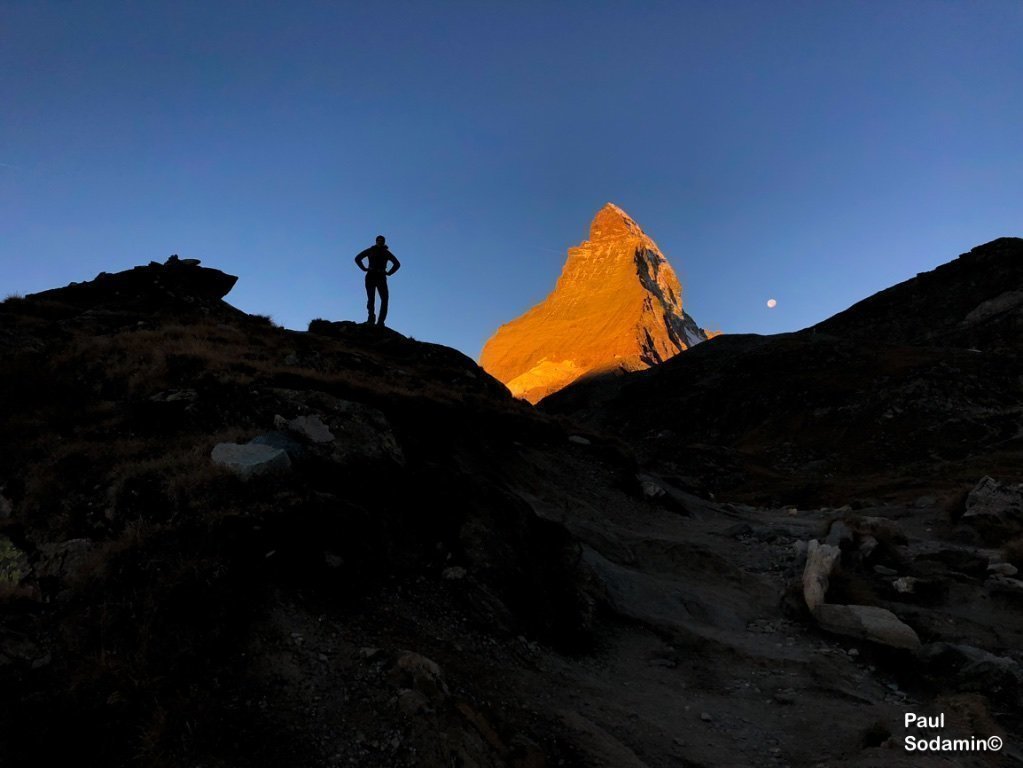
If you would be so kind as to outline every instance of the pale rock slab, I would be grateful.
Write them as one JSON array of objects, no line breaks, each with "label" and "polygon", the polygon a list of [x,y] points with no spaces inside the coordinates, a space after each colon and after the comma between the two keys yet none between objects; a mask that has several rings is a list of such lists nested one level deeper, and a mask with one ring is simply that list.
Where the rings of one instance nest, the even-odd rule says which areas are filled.
[{"label": "pale rock slab", "polygon": [[233,471],[243,479],[270,473],[290,470],[291,462],[286,452],[266,445],[252,444],[220,443],[215,446],[211,453],[212,461]]}]

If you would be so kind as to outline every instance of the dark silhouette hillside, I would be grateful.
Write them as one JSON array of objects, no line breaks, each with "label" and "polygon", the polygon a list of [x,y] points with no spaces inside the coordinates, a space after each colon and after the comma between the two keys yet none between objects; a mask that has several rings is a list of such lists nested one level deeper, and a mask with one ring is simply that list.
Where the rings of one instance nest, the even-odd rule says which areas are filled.
[{"label": "dark silhouette hillside", "polygon": [[[947,712],[946,736],[1021,736],[1023,485],[1002,470],[1015,455],[1019,376],[1010,335],[1016,304],[986,293],[967,314],[990,334],[981,351],[917,344],[914,330],[894,345],[873,345],[823,329],[776,338],[720,337],[642,375],[581,385],[562,393],[578,410],[572,419],[529,407],[457,351],[355,323],[314,320],[306,333],[285,330],[222,301],[236,279],[191,260],[172,260],[0,303],[0,766],[58,765],[72,745],[78,766],[463,766],[467,768],[656,768],[731,765],[937,766],[943,762],[903,750],[904,712]],[[878,498],[845,497],[826,507],[792,501],[802,487],[808,497],[870,488]],[[713,501],[706,488],[787,501],[758,506]],[[960,754],[960,766],[990,766],[986,755]]]}]

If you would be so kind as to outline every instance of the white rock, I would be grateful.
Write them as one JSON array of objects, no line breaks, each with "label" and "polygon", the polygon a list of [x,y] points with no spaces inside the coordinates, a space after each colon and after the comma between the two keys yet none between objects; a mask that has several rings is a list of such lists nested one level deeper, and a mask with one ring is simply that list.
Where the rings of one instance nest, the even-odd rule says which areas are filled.
[{"label": "white rock", "polygon": [[804,592],[804,598],[808,607],[812,612],[824,602],[824,598],[828,588],[830,576],[841,553],[837,546],[826,544],[821,544],[816,540],[811,540],[808,545],[807,554],[807,560],[802,577]]},{"label": "white rock", "polygon": [[269,473],[287,471],[291,465],[288,455],[285,451],[264,445],[252,444],[221,443],[212,448],[211,457],[214,463],[226,467],[244,479]]},{"label": "white rock", "polygon": [[914,650],[920,647],[921,643],[915,631],[887,609],[873,606],[821,604],[814,613],[820,627],[827,631],[848,636],[865,639],[892,647]]}]

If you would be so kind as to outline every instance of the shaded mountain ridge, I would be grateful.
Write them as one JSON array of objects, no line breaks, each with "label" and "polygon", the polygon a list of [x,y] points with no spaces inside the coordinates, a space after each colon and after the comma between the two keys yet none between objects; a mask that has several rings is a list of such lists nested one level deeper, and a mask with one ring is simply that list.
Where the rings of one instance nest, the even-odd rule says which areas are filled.
[{"label": "shaded mountain ridge", "polygon": [[666,472],[698,478],[708,488],[735,498],[768,502],[827,503],[917,488],[954,487],[989,470],[1014,467],[1022,457],[1019,425],[1023,363],[1023,239],[1001,238],[974,249],[951,262],[885,290],[806,330],[774,336],[734,335],[719,338],[653,369],[624,377],[582,382],[543,401],[545,410],[572,415],[627,439],[646,461]]}]

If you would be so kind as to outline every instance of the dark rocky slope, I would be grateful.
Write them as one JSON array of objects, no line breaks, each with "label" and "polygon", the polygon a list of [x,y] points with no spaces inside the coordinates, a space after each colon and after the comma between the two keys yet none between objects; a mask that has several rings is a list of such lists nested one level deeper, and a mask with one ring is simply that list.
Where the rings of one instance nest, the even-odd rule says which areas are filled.
[{"label": "dark rocky slope", "polygon": [[913,498],[931,493],[950,494],[971,486],[984,473],[1017,478],[1023,457],[1023,239],[1003,238],[977,248],[936,269],[888,289],[811,328],[778,336],[720,336],[649,371],[582,382],[543,401],[545,411],[566,414],[627,440],[651,467],[731,498],[757,502],[842,504],[858,498]]},{"label": "dark rocky slope", "polygon": [[[631,768],[681,766],[939,765],[942,761],[902,749],[905,711],[947,713],[946,735],[1020,736],[1020,583],[1012,576],[1023,548],[984,546],[1018,529],[1019,489],[985,482],[952,520],[933,495],[907,505],[891,500],[860,509],[725,505],[688,493],[664,473],[638,467],[628,444],[533,410],[456,351],[349,323],[313,322],[308,333],[285,331],[222,302],[234,279],[185,262],[147,267],[0,304],[0,765],[52,764],[73,748],[79,766],[566,766]],[[959,755],[962,766],[991,765],[985,755]],[[763,340],[724,339],[752,354]],[[808,583],[824,602],[811,610]]]}]

